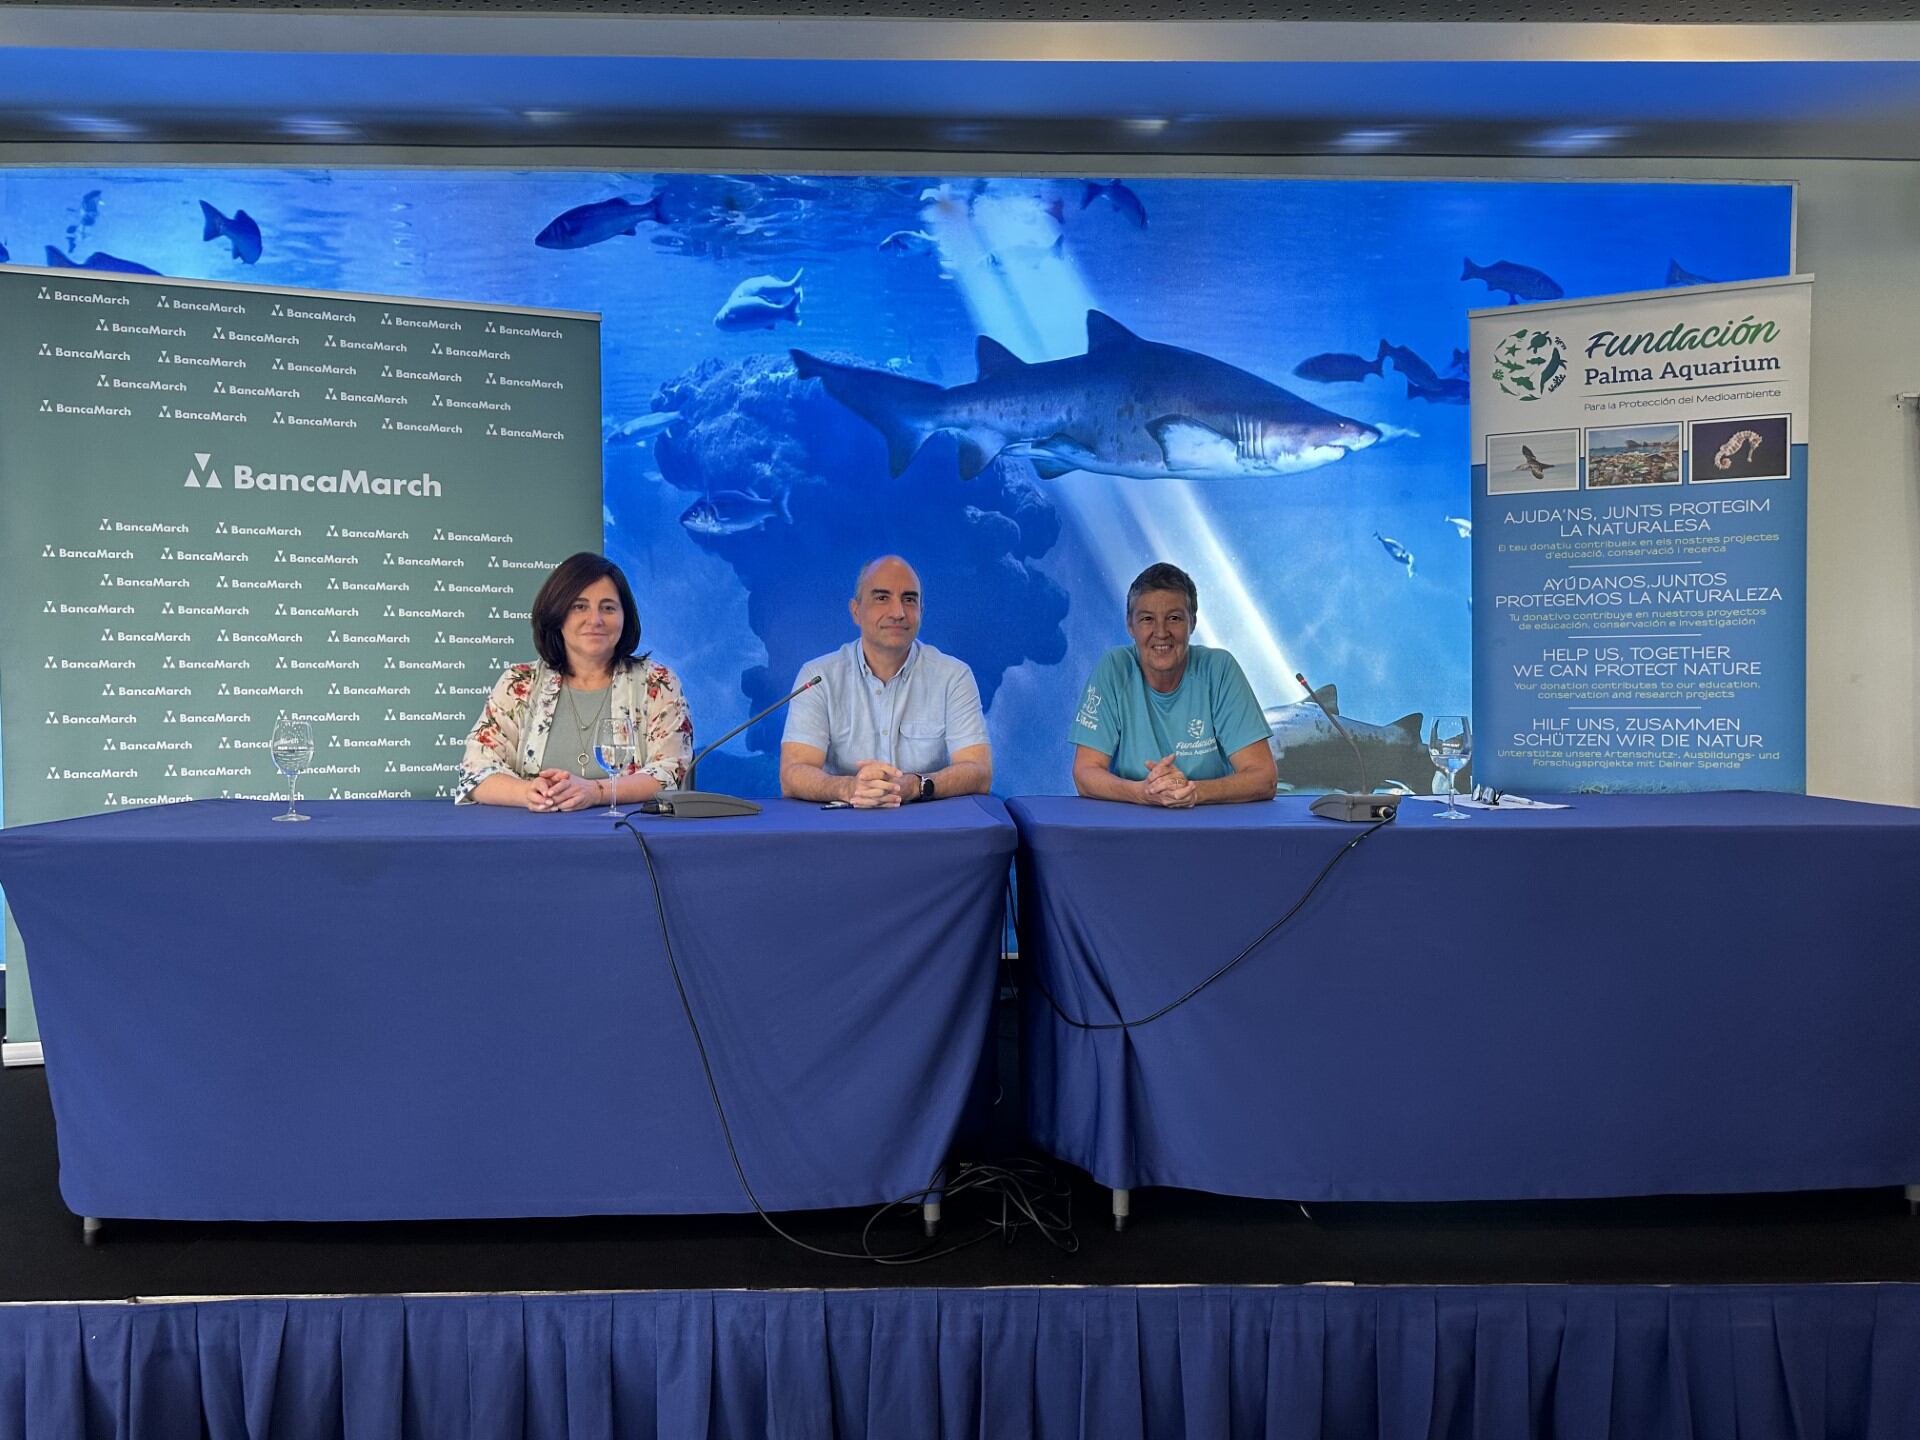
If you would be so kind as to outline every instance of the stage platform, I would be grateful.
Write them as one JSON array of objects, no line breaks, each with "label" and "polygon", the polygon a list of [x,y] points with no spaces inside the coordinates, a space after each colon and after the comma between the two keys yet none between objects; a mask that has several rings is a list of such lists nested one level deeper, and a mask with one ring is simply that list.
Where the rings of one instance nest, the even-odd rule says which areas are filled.
[{"label": "stage platform", "polygon": [[[391,1223],[112,1223],[95,1249],[82,1245],[80,1221],[60,1201],[44,1071],[0,1071],[0,1133],[8,1137],[9,1163],[0,1169],[0,1301],[112,1300],[163,1296],[818,1287],[1357,1283],[1364,1285],[1920,1282],[1920,1231],[1899,1190],[1511,1203],[1313,1205],[1310,1217],[1292,1204],[1161,1189],[1143,1193],[1126,1232],[1111,1230],[1106,1191],[1070,1169],[1079,1253],[1064,1255],[1029,1233],[1009,1248],[992,1241],[926,1265],[890,1268],[813,1256],[782,1241],[751,1215]],[[869,1212],[837,1209],[781,1217],[796,1236],[826,1246],[853,1245]],[[910,1214],[886,1230],[890,1240],[912,1243],[919,1219]],[[948,1216],[956,1237],[972,1218],[958,1203]]]}]

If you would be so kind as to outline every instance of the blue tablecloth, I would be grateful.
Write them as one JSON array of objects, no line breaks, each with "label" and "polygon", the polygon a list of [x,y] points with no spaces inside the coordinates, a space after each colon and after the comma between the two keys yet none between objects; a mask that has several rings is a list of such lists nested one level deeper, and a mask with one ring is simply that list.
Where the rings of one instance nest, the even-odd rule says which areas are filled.
[{"label": "blue tablecloth", "polygon": [[[651,891],[636,843],[601,814],[551,815],[433,802],[313,802],[308,825],[273,824],[271,803],[207,800],[0,831],[0,876],[28,947],[60,1147],[62,1196],[77,1214],[174,1219],[376,1219],[744,1211],[664,954]],[[980,1059],[995,994],[1003,886],[1015,833],[998,801],[960,799],[872,814],[775,801],[758,818],[642,822],[659,870],[674,945],[748,1177],[765,1206],[784,1209],[870,1204],[923,1187],[944,1158]]]},{"label": "blue tablecloth", "polygon": [[[1226,978],[1156,1023],[1125,1031],[1087,1031],[1064,1024],[1032,983],[1023,1002],[1030,1126],[1039,1142],[1113,1187],[1161,1185],[1292,1199],[1445,1200],[1790,1190],[1920,1182],[1920,812],[1796,796],[1725,793],[1659,796],[1580,796],[1564,811],[1479,813],[1447,823],[1417,803],[1347,857],[1298,917]],[[1215,969],[1289,908],[1354,828],[1312,818],[1303,799],[1175,813],[1071,798],[1024,798],[1008,805],[1019,829],[1022,963],[1074,1019],[1101,1022],[1147,1015]]]}]

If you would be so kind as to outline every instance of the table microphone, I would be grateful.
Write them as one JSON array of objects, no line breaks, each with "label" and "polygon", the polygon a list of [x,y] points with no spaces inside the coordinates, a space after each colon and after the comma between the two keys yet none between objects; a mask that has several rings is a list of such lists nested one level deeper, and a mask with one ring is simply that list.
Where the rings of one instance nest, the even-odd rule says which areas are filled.
[{"label": "table microphone", "polygon": [[665,791],[639,803],[638,811],[645,815],[689,819],[740,816],[760,813],[762,806],[748,799],[715,792],[704,792],[693,788],[698,764],[710,753],[809,689],[823,682],[823,676],[817,673],[788,695],[763,710],[699,751],[688,764],[683,788]]},{"label": "table microphone", "polygon": [[1364,758],[1357,743],[1333,710],[1324,703],[1302,673],[1297,671],[1293,677],[1307,692],[1309,698],[1323,713],[1353,751],[1360,783],[1356,792],[1333,792],[1316,798],[1309,807],[1314,814],[1330,819],[1368,823],[1395,817],[1399,799],[1397,795],[1372,794]]}]

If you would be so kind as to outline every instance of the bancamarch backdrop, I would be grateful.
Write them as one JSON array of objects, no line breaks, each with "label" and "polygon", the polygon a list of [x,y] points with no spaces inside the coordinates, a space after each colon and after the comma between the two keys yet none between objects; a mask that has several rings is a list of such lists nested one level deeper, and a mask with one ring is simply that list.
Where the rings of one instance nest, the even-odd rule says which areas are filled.
[{"label": "bancamarch backdrop", "polygon": [[[12,381],[0,395],[0,547],[11,619],[0,635],[0,716],[5,721],[5,813],[15,824],[200,797],[288,798],[265,751],[279,717],[311,721],[317,745],[305,793],[333,798],[448,794],[447,759],[501,668],[527,651],[524,618],[536,588],[559,557],[599,542],[599,326],[580,314],[453,305],[89,272],[0,270],[0,360]],[[36,1031],[20,943],[8,920],[8,1041],[26,1044]]]},{"label": "bancamarch backdrop", "polygon": [[[1373,778],[1430,788],[1419,717],[1470,710],[1469,309],[1786,274],[1792,269],[1793,187],[1756,184],[646,174],[222,168],[0,172],[0,243],[13,263],[601,313],[603,544],[634,580],[648,647],[684,678],[699,735],[710,738],[787,691],[800,665],[852,635],[844,603],[864,559],[897,550],[916,563],[926,590],[924,638],[973,665],[987,709],[1001,794],[1069,789],[1068,727],[1082,682],[1103,648],[1122,641],[1126,581],[1152,559],[1180,563],[1200,586],[1198,639],[1234,649],[1273,723],[1283,790],[1348,785],[1352,756],[1291,679],[1302,669],[1368,745]],[[702,766],[703,784],[750,793],[773,790],[780,726],[769,720]],[[535,458],[501,472],[538,514],[554,479]],[[160,627],[164,595],[140,595],[125,629]],[[445,777],[422,772],[393,787],[431,795]],[[249,751],[247,789],[268,787],[265,756]],[[490,619],[524,653],[524,621]],[[454,746],[409,760],[453,764]],[[0,735],[9,770],[21,737]]]}]

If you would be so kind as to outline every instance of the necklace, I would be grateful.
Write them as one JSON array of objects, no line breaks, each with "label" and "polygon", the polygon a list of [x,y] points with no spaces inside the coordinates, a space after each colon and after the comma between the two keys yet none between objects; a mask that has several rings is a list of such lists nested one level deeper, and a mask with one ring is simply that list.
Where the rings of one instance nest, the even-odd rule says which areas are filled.
[{"label": "necklace", "polygon": [[580,773],[584,773],[589,763],[592,737],[597,726],[602,712],[610,703],[612,685],[611,680],[585,724],[581,723],[573,688],[562,683],[563,697],[566,701],[570,722],[576,732],[576,740],[579,748],[577,757]]}]

